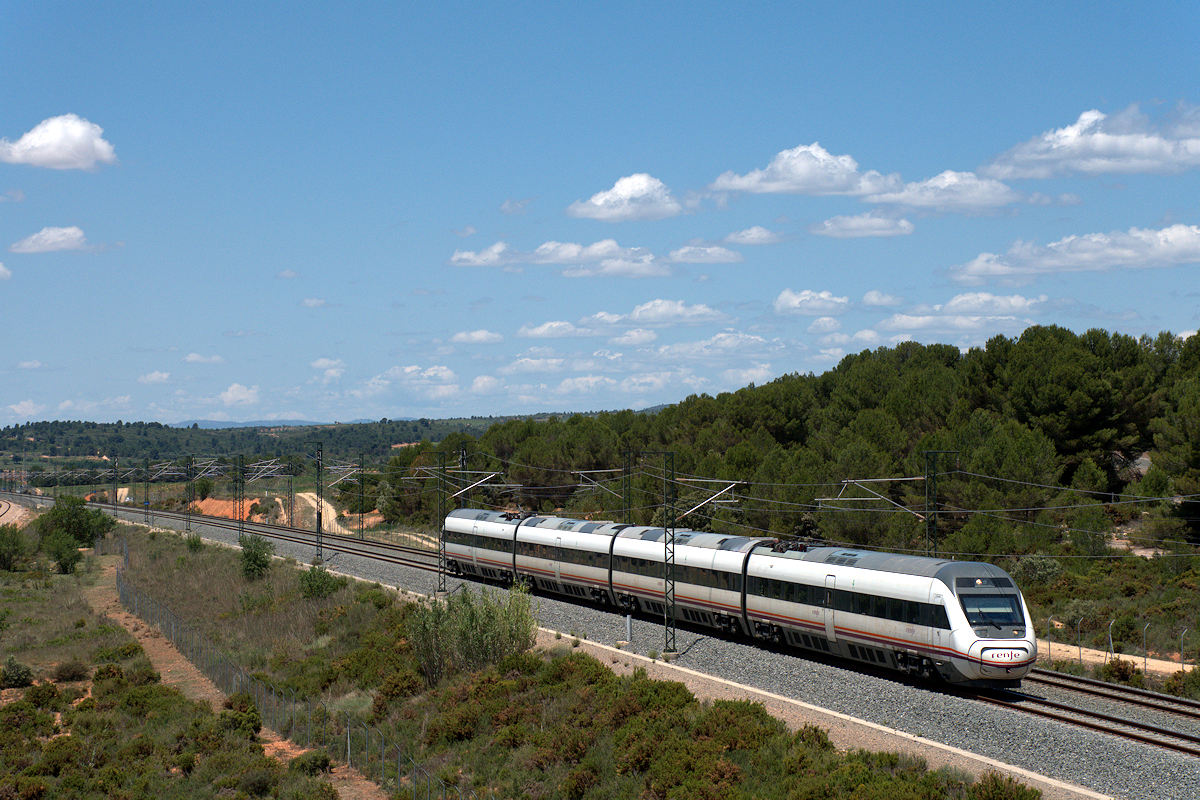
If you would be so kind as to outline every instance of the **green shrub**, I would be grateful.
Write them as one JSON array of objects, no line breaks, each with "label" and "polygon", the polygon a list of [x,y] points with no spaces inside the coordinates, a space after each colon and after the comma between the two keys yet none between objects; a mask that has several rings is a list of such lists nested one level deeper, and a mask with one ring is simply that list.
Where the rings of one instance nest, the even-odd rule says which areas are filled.
[{"label": "green shrub", "polygon": [[296,771],[309,776],[315,776],[322,773],[328,773],[331,769],[331,760],[328,752],[323,749],[318,749],[301,754],[290,761],[288,766],[289,770]]},{"label": "green shrub", "polygon": [[242,547],[241,558],[241,565],[243,576],[248,580],[256,580],[264,577],[271,567],[271,557],[274,552],[274,544],[263,537],[252,535],[244,535],[239,538],[239,543]]},{"label": "green shrub", "polygon": [[97,682],[112,680],[117,680],[119,681],[124,679],[124,673],[121,667],[114,663],[105,663],[96,668],[92,681]]},{"label": "green shrub", "polygon": [[335,576],[323,567],[314,564],[310,569],[299,574],[299,584],[302,597],[310,599],[318,599],[328,597],[347,585],[348,579],[343,576]]},{"label": "green shrub", "polygon": [[87,664],[77,659],[71,659],[57,664],[52,672],[52,679],[58,682],[69,682],[86,680],[90,674],[90,670]]},{"label": "green shrub", "polygon": [[0,571],[13,571],[24,556],[26,551],[26,545],[23,535],[15,524],[0,525]]},{"label": "green shrub", "polygon": [[970,794],[971,800],[1039,800],[1042,796],[1041,792],[1021,784],[1009,776],[1001,776],[994,772],[989,772],[971,787]]},{"label": "green shrub", "polygon": [[79,551],[77,541],[67,533],[61,530],[53,530],[52,532],[44,536],[41,543],[41,548],[50,558],[54,560],[58,569],[61,574],[71,574],[83,556]]},{"label": "green shrub", "polygon": [[43,682],[28,686],[23,697],[35,707],[40,709],[61,710],[61,696],[58,688],[53,682]]},{"label": "green shrub", "polygon": [[199,533],[193,532],[186,537],[186,546],[189,551],[195,553],[201,551],[204,546],[203,540]]},{"label": "green shrub", "polygon": [[251,739],[261,730],[262,726],[261,716],[248,692],[237,692],[227,698],[224,704],[224,709],[220,715],[220,724],[223,729],[237,732],[241,735]]},{"label": "green shrub", "polygon": [[536,623],[528,593],[516,587],[503,595],[484,589],[477,593],[467,589],[452,595],[448,599],[417,607],[408,619],[409,637],[421,671],[429,685],[435,685],[445,676],[456,672],[478,669],[529,649],[535,643]]},{"label": "green shrub", "polygon": [[1190,670],[1180,670],[1170,675],[1165,683],[1164,690],[1173,695],[1195,699],[1200,699],[1200,668],[1194,668]]},{"label": "green shrub", "polygon": [[274,771],[264,766],[251,768],[238,779],[238,789],[253,797],[261,797],[269,795],[278,783],[278,777]]},{"label": "green shrub", "polygon": [[0,688],[23,688],[32,685],[33,672],[30,667],[16,661],[15,656],[9,655],[3,667],[0,671]]},{"label": "green shrub", "polygon": [[81,498],[70,495],[62,495],[57,498],[53,507],[38,518],[35,524],[38,532],[44,538],[54,532],[61,532],[73,539],[78,546],[91,547],[98,537],[116,527],[116,521],[101,511],[87,508],[85,501]]}]

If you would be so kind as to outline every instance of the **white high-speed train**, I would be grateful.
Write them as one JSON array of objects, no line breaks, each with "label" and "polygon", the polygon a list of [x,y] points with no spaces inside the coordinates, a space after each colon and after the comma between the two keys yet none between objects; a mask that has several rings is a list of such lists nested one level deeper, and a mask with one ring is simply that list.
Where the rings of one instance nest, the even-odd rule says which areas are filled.
[{"label": "white high-speed train", "polygon": [[[674,579],[677,614],[680,620],[919,675],[936,676],[957,685],[1015,686],[1033,666],[1038,652],[1033,626],[1024,600],[1011,578],[995,565],[832,547],[798,547],[769,538],[734,536],[678,529],[675,535]],[[502,582],[525,581],[536,588],[634,611],[664,612],[664,528],[459,508],[447,515],[444,531],[447,565],[453,572]]]}]

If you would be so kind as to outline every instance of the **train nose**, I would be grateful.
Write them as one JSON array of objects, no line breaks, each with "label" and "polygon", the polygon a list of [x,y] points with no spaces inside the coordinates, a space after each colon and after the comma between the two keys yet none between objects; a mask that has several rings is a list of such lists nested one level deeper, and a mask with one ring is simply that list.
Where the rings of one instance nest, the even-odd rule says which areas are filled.
[{"label": "train nose", "polygon": [[973,660],[980,665],[981,678],[1015,678],[1025,674],[1029,669],[1036,651],[1031,649],[1030,642],[1023,640],[1005,640],[995,641],[981,640],[974,643],[970,651]]}]

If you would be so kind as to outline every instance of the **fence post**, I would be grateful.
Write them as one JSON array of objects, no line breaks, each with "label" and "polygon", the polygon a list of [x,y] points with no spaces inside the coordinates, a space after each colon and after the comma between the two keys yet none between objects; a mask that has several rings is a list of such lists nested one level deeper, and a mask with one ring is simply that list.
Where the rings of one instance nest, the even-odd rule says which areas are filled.
[{"label": "fence post", "polygon": [[1107,658],[1111,656],[1115,661],[1115,651],[1112,638],[1112,628],[1115,621],[1115,617],[1108,626],[1108,653],[1106,657],[1106,664],[1107,662]]},{"label": "fence post", "polygon": [[1143,672],[1148,675],[1148,651],[1146,641],[1146,632],[1151,622],[1147,622],[1143,629],[1143,640],[1144,662],[1144,667]]}]

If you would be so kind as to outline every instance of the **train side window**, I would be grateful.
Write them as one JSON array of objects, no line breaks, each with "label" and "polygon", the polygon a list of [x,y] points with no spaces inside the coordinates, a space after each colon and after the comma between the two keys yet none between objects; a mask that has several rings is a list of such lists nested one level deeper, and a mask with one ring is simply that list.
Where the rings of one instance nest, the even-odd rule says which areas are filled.
[{"label": "train side window", "polygon": [[853,600],[853,612],[857,614],[866,615],[871,615],[871,596],[863,593],[854,593]]},{"label": "train side window", "polygon": [[851,611],[853,607],[853,601],[854,593],[843,590],[835,590],[835,595],[836,609],[840,611]]},{"label": "train side window", "polygon": [[950,625],[946,611],[943,606],[936,605],[932,606],[933,612],[933,627],[944,629],[950,629]]},{"label": "train side window", "polygon": [[879,618],[887,618],[886,607],[886,598],[875,596],[871,596],[871,616]]},{"label": "train side window", "polygon": [[912,601],[904,601],[905,613],[905,621],[909,624],[915,625],[920,624],[920,604]]},{"label": "train side window", "polygon": [[895,598],[887,598],[887,616],[889,620],[900,622],[904,620],[903,601]]}]

